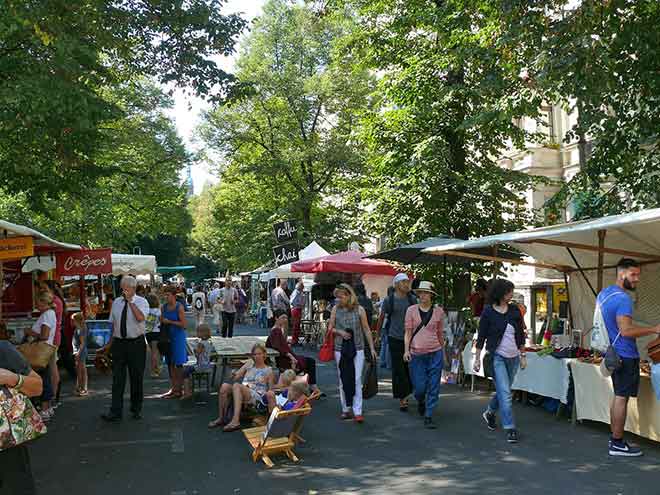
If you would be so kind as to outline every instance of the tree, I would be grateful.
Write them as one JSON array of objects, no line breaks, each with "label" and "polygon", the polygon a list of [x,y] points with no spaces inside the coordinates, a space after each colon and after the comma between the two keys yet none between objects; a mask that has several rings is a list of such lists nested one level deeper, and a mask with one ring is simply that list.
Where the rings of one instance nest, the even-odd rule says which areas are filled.
[{"label": "tree", "polygon": [[217,97],[225,94],[233,80],[210,57],[231,54],[236,37],[246,23],[239,17],[221,15],[222,0],[159,1],[131,0],[59,0],[44,2],[37,0],[6,0],[0,3],[0,188],[16,193],[22,192],[32,208],[39,209],[50,199],[76,195],[80,184],[102,181],[109,178],[133,173],[129,166],[97,162],[96,149],[112,141],[116,131],[112,126],[126,110],[104,93],[143,77],[156,79],[160,83],[187,87],[201,96]]},{"label": "tree", "polygon": [[[383,233],[391,244],[415,242],[429,236],[443,234],[463,239],[517,229],[532,220],[525,207],[525,195],[536,179],[518,172],[500,167],[497,159],[510,142],[522,148],[526,140],[540,139],[514,124],[515,120],[525,116],[538,117],[541,99],[519,75],[525,62],[501,40],[506,37],[506,26],[500,22],[497,2],[482,2],[415,0],[401,2],[394,0],[357,0],[350,3],[360,12],[362,28],[353,40],[357,48],[365,53],[367,63],[381,74],[378,90],[384,106],[364,121],[363,134],[370,153],[370,167],[355,195],[367,214],[362,217],[364,230]],[[469,287],[464,276],[455,287],[455,302],[461,304]]]},{"label": "tree", "polygon": [[[331,208],[327,195],[340,179],[357,177],[362,167],[362,160],[356,137],[356,127],[360,115],[369,103],[368,96],[374,86],[369,72],[354,64],[347,63],[346,54],[338,50],[337,41],[354,29],[353,17],[344,12],[320,17],[307,5],[293,4],[284,0],[272,0],[265,5],[262,17],[256,21],[237,64],[238,89],[229,101],[208,113],[202,134],[207,144],[222,155],[233,170],[222,180],[226,182],[245,174],[267,183],[272,191],[286,191],[286,201],[293,216],[300,221],[305,232],[312,237],[318,234],[323,216],[315,214],[322,205]],[[274,204],[265,214],[265,218],[272,218],[277,209]]]},{"label": "tree", "polygon": [[502,2],[499,12],[508,34],[505,43],[527,59],[528,84],[548,101],[562,105],[570,112],[576,110],[578,118],[565,135],[566,142],[579,142],[581,170],[559,193],[549,205],[554,210],[572,206],[578,218],[594,216],[660,205],[660,162],[658,150],[658,129],[660,125],[660,111],[657,103],[660,96],[660,39],[657,33],[657,20],[660,16],[660,3],[652,0],[628,1],[593,1],[544,0],[535,2]]},{"label": "tree", "polygon": [[141,239],[160,235],[185,236],[191,227],[191,221],[184,206],[185,192],[180,183],[180,173],[190,159],[172,123],[163,112],[172,102],[162,91],[146,81],[124,84],[114,90],[106,90],[103,96],[121,110],[117,119],[106,123],[107,136],[89,155],[90,159],[104,169],[114,169],[113,175],[84,180],[72,177],[75,181],[70,190],[62,191],[57,195],[39,197],[39,209],[33,209],[36,199],[23,192],[18,193],[0,188],[0,217],[42,230],[61,240],[92,246],[112,246],[117,251],[131,251]]}]

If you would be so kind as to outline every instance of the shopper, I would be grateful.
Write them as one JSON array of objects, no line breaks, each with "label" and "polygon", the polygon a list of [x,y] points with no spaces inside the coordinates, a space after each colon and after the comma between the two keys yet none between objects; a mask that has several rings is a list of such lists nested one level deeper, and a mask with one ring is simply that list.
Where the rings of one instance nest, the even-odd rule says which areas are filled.
[{"label": "shopper", "polygon": [[280,279],[278,285],[273,290],[271,294],[271,300],[270,302],[272,311],[275,312],[275,310],[279,309],[284,311],[288,314],[290,314],[291,303],[286,291],[287,285],[287,279]]},{"label": "shopper", "polygon": [[160,397],[162,398],[174,398],[181,397],[183,384],[183,367],[187,360],[187,351],[185,305],[177,299],[176,287],[169,287],[165,289],[166,300],[161,309],[161,332],[165,332],[168,338],[169,345],[167,351],[167,361],[171,384],[171,389]]},{"label": "shopper", "polygon": [[158,346],[160,339],[160,318],[161,314],[160,305],[158,298],[154,293],[149,293],[146,298],[149,304],[149,311],[145,325],[146,337],[150,352],[150,376],[153,378],[160,376],[161,368],[161,355]]},{"label": "shopper", "polygon": [[287,337],[288,319],[286,313],[278,309],[274,314],[275,324],[271,330],[266,342],[266,347],[274,349],[279,352],[279,356],[275,358],[277,367],[281,370],[291,369],[298,373],[306,372],[308,379],[308,383],[313,390],[318,390],[316,382],[316,362],[314,358],[297,355],[293,352],[287,341]]},{"label": "shopper", "polygon": [[611,418],[611,436],[609,440],[609,456],[635,457],[643,455],[641,449],[624,441],[624,427],[626,422],[628,401],[631,397],[637,398],[640,380],[640,358],[635,339],[649,335],[660,334],[660,324],[653,327],[641,327],[633,325],[633,300],[626,291],[635,291],[640,279],[641,271],[639,263],[632,259],[622,258],[617,264],[615,284],[605,288],[598,294],[597,303],[604,321],[611,345],[621,361],[620,367],[614,371],[611,377],[613,385],[614,395],[610,410]]},{"label": "shopper", "polygon": [[433,297],[437,295],[431,282],[421,281],[419,287],[415,290],[420,302],[408,308],[405,321],[405,347],[404,360],[409,363],[411,378],[419,414],[424,417],[424,426],[430,429],[434,429],[435,425],[432,418],[434,410],[438,402],[442,371],[444,360],[442,347],[444,342],[443,330],[444,318],[444,311],[433,304]]},{"label": "shopper", "polygon": [[417,303],[416,299],[411,292],[410,280],[406,274],[400,273],[393,278],[394,293],[384,300],[378,326],[380,335],[382,335],[383,321],[387,317],[387,325],[384,332],[388,335],[388,344],[391,356],[392,376],[393,397],[399,400],[399,407],[402,412],[408,411],[408,398],[412,390],[408,365],[403,359],[404,351],[405,316],[409,307]]},{"label": "shopper", "polygon": [[220,284],[216,282],[208,296],[208,302],[211,308],[212,313],[213,317],[213,323],[216,328],[216,334],[221,336],[222,314],[222,306],[219,302],[219,298],[221,293]]},{"label": "shopper", "polygon": [[342,412],[341,418],[346,420],[351,419],[358,423],[364,422],[362,404],[362,374],[365,357],[365,340],[374,362],[377,362],[377,358],[365,311],[358,303],[357,297],[353,289],[349,284],[341,283],[335,291],[337,303],[333,308],[329,319],[328,328],[334,335],[334,348],[338,374],[340,398]]},{"label": "shopper", "polygon": [[63,325],[66,303],[65,305],[64,294],[61,288],[57,282],[53,280],[47,280],[42,283],[51,295],[56,316],[56,326],[54,330],[54,335],[52,343],[57,349],[53,354],[49,363],[48,368],[50,375],[50,386],[52,389],[55,400],[53,406],[55,410],[59,406],[60,392],[60,376],[58,364],[58,360],[60,352],[64,352],[64,345],[60,351],[63,331]]},{"label": "shopper", "polygon": [[113,332],[110,342],[102,352],[112,352],[112,370],[113,374],[112,393],[112,404],[109,412],[101,416],[103,420],[110,422],[118,422],[122,420],[123,408],[123,397],[125,388],[127,371],[130,379],[130,407],[133,419],[142,419],[143,387],[143,378],[146,360],[145,322],[149,309],[149,305],[146,299],[136,295],[137,280],[131,276],[123,276],[121,282],[122,295],[113,301],[110,318],[113,326]]},{"label": "shopper", "polygon": [[[53,346],[54,342],[57,325],[55,307],[51,293],[47,291],[42,291],[38,296],[36,305],[40,315],[33,325],[31,329],[25,331],[25,335],[37,341],[43,341]],[[52,384],[52,376],[50,368],[48,367],[38,372],[43,382],[43,388],[41,398],[41,416],[44,421],[49,421],[53,418],[55,413],[51,403],[55,393]]]},{"label": "shopper", "polygon": [[480,317],[482,313],[485,304],[488,287],[488,284],[484,278],[480,278],[475,282],[474,292],[469,296],[468,301],[470,307],[474,316],[476,317]]},{"label": "shopper", "polygon": [[236,304],[238,296],[235,288],[232,288],[231,277],[227,275],[225,282],[225,286],[222,290],[219,297],[222,307],[222,336],[230,338],[233,337],[233,333],[236,314]]},{"label": "shopper", "polygon": [[[23,443],[19,445],[0,451],[0,493],[15,495],[36,495],[36,488],[31,468],[28,444]],[[19,391],[29,397],[38,397],[42,392],[42,380],[36,372],[32,370],[29,364],[9,341],[0,341],[0,387],[8,387]]]},{"label": "shopper", "polygon": [[205,323],[205,316],[207,308],[207,304],[206,295],[202,289],[200,285],[195,286],[195,291],[192,295],[192,304],[196,327],[197,327]]},{"label": "shopper", "polygon": [[502,427],[507,432],[507,442],[512,443],[517,443],[519,439],[512,408],[512,396],[511,387],[519,367],[524,368],[526,364],[524,349],[525,344],[524,325],[521,313],[517,305],[511,302],[513,296],[514,284],[506,279],[497,279],[492,281],[488,294],[487,303],[481,315],[474,364],[474,371],[478,373],[481,363],[481,353],[485,343],[487,351],[492,357],[494,380],[496,390],[486,410],[482,415],[490,430],[496,430],[496,412],[500,410]]},{"label": "shopper", "polygon": [[76,387],[74,393],[79,396],[88,396],[88,376],[86,364],[88,353],[88,329],[82,312],[75,312],[71,318],[74,327],[73,342],[73,352],[76,368]]},{"label": "shopper", "polygon": [[[292,341],[291,345],[295,346],[299,343],[302,314],[305,302],[304,291],[304,286],[301,280],[296,285],[296,289],[292,292],[290,301],[291,303],[291,312],[292,334]],[[273,317],[277,319],[277,315]]]}]

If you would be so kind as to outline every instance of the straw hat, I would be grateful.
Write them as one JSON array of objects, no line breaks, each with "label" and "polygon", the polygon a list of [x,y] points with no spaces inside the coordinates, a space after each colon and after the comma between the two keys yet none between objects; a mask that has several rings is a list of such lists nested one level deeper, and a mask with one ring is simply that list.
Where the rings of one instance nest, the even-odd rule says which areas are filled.
[{"label": "straw hat", "polygon": [[429,281],[420,281],[418,288],[415,289],[415,292],[428,292],[432,294],[437,296],[437,293],[435,292],[433,283]]}]

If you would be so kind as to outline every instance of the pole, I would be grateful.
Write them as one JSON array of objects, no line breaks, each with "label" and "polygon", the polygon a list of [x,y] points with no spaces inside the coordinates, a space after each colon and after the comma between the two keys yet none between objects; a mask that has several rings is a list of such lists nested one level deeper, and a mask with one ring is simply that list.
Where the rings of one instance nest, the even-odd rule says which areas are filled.
[{"label": "pole", "polygon": [[445,254],[443,257],[443,305],[446,309],[447,305],[447,257]]},{"label": "pole", "polygon": [[2,320],[2,312],[3,302],[2,304],[4,293],[4,272],[3,261],[0,261],[0,323]]},{"label": "pole", "polygon": [[597,287],[599,294],[603,287],[603,263],[605,242],[606,230],[599,230],[598,233],[599,244],[598,257]]},{"label": "pole", "polygon": [[566,272],[564,272],[563,275],[566,291],[567,295],[568,307],[569,324],[571,329],[574,329],[572,307],[571,301],[570,292],[568,281],[568,277]]}]

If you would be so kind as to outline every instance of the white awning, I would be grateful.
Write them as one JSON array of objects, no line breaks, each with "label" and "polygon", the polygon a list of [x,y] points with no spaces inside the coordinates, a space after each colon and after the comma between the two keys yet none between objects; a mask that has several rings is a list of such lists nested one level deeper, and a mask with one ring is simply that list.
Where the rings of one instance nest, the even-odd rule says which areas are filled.
[{"label": "white awning", "polygon": [[[501,234],[427,247],[423,252],[439,254],[450,252],[469,252],[473,249],[505,244],[514,247],[537,261],[561,267],[577,268],[569,248],[582,268],[592,268],[597,266],[598,261],[599,231],[606,231],[604,244],[605,250],[603,257],[604,265],[614,265],[623,255],[633,257],[641,261],[660,257],[660,208],[626,214],[610,216],[601,218]],[[586,245],[592,249],[583,249]]]},{"label": "white awning", "polygon": [[143,255],[123,254],[113,253],[112,256],[113,275],[147,275],[156,274],[156,258],[152,255]]},{"label": "white awning", "polygon": [[83,249],[78,245],[65,243],[57,241],[39,232],[28,227],[15,224],[6,221],[0,220],[0,237],[4,238],[9,237],[9,238],[14,237],[29,236],[33,238],[34,247],[50,247],[57,251],[68,250],[78,250]]}]

